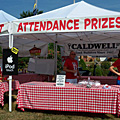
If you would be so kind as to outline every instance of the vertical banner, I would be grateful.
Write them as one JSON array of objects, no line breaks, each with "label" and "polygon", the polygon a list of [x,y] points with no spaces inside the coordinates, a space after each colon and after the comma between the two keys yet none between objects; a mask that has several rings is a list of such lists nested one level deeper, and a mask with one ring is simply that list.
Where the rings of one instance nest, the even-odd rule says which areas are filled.
[{"label": "vertical banner", "polygon": [[12,49],[3,49],[3,75],[17,75],[18,73],[18,54],[13,53],[11,50]]}]

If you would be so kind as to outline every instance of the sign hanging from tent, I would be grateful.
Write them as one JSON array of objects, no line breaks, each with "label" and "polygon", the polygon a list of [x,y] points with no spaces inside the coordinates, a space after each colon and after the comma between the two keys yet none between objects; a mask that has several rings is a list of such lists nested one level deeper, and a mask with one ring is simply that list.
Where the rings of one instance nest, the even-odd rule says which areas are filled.
[{"label": "sign hanging from tent", "polygon": [[31,21],[15,21],[14,20],[13,25],[16,25],[15,26],[12,32],[15,33],[35,33],[52,32],[65,32],[82,31],[91,31],[108,30],[119,30],[120,28],[120,17],[118,16],[111,16],[107,17],[93,17],[85,18],[87,17],[79,18],[70,18],[58,19],[54,19],[38,21],[37,20]]},{"label": "sign hanging from tent", "polygon": [[3,75],[17,75],[18,73],[18,54],[14,54],[11,50],[12,49],[3,49]]},{"label": "sign hanging from tent", "polygon": [[31,56],[35,56],[40,55],[41,51],[41,49],[36,47],[35,48],[35,44],[34,47],[31,49],[29,51],[31,55]]},{"label": "sign hanging from tent", "polygon": [[88,56],[86,55],[93,56],[102,56],[100,57],[105,56],[110,56],[108,57],[112,56],[117,57],[117,55],[120,49],[120,43],[86,43],[82,44],[76,43],[67,43],[69,44],[65,44],[65,55],[69,55],[69,54],[71,50],[75,51],[78,56]]}]

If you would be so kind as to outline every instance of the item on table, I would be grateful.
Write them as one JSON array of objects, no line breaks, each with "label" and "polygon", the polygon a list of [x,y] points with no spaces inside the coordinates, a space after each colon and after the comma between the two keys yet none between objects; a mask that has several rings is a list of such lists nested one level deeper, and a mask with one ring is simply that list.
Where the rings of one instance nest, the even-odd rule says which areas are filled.
[{"label": "item on table", "polygon": [[78,81],[78,86],[86,86],[88,83],[89,82],[84,80],[79,82]]},{"label": "item on table", "polygon": [[90,77],[88,77],[88,81],[90,81]]},{"label": "item on table", "polygon": [[106,83],[103,87],[103,89],[112,89],[110,88],[112,87],[107,84]]},{"label": "item on table", "polygon": [[91,86],[91,87],[94,86],[94,80],[90,80],[88,84],[92,85]]},{"label": "item on table", "polygon": [[65,84],[68,83],[66,84],[70,84],[70,82],[65,82]]},{"label": "item on table", "polygon": [[88,83],[86,87],[88,88],[90,88],[93,87],[89,84]]},{"label": "item on table", "polygon": [[100,81],[95,81],[94,83],[95,87],[97,87],[101,85]]}]

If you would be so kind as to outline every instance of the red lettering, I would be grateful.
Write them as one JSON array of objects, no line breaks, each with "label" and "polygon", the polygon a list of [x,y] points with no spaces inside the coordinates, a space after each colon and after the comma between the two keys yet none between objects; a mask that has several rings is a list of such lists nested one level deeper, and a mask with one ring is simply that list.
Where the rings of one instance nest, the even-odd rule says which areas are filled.
[{"label": "red lettering", "polygon": [[115,24],[114,23],[115,18],[109,18],[109,28],[114,28],[115,26],[111,24]]},{"label": "red lettering", "polygon": [[28,22],[24,23],[23,22],[24,27],[24,31],[26,31],[26,27],[28,24]]},{"label": "red lettering", "polygon": [[4,24],[0,24],[0,34],[2,30],[2,29],[4,26]]},{"label": "red lettering", "polygon": [[47,29],[45,30],[50,30],[52,27],[52,22],[51,21],[47,21]]},{"label": "red lettering", "polygon": [[96,18],[95,18],[91,19],[92,24],[91,22],[92,26],[91,24],[91,28],[92,30],[94,26],[96,30],[97,28],[97,24],[98,22]]},{"label": "red lettering", "polygon": [[[119,24],[120,24],[120,17],[117,17],[116,19],[116,23]],[[117,28],[120,28],[120,25],[116,25]]]},{"label": "red lettering", "polygon": [[43,25],[42,21],[40,21],[40,32],[42,28],[44,31],[46,26],[46,22],[45,20]]},{"label": "red lettering", "polygon": [[66,25],[66,21],[65,19],[63,24],[62,20],[60,20],[60,31],[61,29],[65,30]]},{"label": "red lettering", "polygon": [[18,27],[17,33],[18,32],[21,30],[23,33],[23,30],[22,23],[20,23]]},{"label": "red lettering", "polygon": [[55,20],[52,31],[55,29],[59,30],[58,29],[58,22],[59,21]]},{"label": "red lettering", "polygon": [[34,24],[34,22],[31,22],[29,23],[30,27],[30,31],[32,31],[32,27]]},{"label": "red lettering", "polygon": [[79,19],[75,19],[74,22],[74,30],[75,30],[79,29],[79,25],[78,27],[79,23]]},{"label": "red lettering", "polygon": [[85,19],[84,24],[85,22],[84,27],[84,29],[88,28],[86,27],[90,25],[90,19],[86,18],[88,19]]},{"label": "red lettering", "polygon": [[108,18],[102,18],[103,24],[102,23],[102,28],[108,28],[108,25],[105,24],[108,22]]},{"label": "red lettering", "polygon": [[101,28],[101,18],[99,18],[99,28]]},{"label": "red lettering", "polygon": [[34,31],[38,31],[39,23],[40,22],[35,22]]},{"label": "red lettering", "polygon": [[68,30],[70,30],[74,27],[72,25],[70,28],[69,24],[74,22],[72,21],[74,20],[68,20],[67,25]]}]

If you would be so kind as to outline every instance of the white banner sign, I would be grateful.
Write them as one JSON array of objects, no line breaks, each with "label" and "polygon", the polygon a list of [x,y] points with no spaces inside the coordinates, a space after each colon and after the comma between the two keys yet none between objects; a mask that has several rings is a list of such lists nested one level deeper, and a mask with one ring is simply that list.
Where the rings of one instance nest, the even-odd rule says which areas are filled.
[{"label": "white banner sign", "polygon": [[100,57],[105,56],[110,56],[108,57],[113,56],[118,56],[118,53],[120,49],[120,43],[91,43],[81,44],[77,43],[79,44],[76,43],[72,44],[74,43],[69,43],[65,45],[65,55],[69,55],[69,54],[71,50],[75,51],[78,56],[89,56],[87,55],[92,56],[102,56]]},{"label": "white banner sign", "polygon": [[39,20],[35,20],[21,21],[23,20],[15,21],[13,23],[13,28],[12,32],[13,34],[18,33],[16,34],[25,33],[36,33],[53,32],[67,32],[90,31],[95,31],[112,30],[120,30],[120,16],[110,16],[108,17],[100,17],[78,18],[69,18],[61,19]]},{"label": "white banner sign", "polygon": [[4,24],[0,24],[0,35],[7,34],[8,34],[8,23],[2,23]]}]

